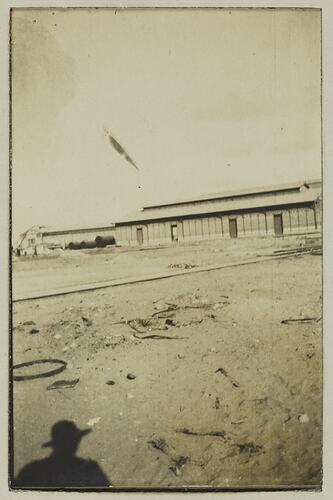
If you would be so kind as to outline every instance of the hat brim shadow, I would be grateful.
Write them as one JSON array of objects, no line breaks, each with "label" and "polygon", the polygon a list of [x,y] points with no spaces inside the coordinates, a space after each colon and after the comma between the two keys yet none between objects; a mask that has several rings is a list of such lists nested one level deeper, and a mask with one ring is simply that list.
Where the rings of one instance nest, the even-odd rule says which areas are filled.
[{"label": "hat brim shadow", "polygon": [[[78,440],[79,440],[83,437],[88,434],[93,430],[91,429],[86,429],[79,431],[76,436],[74,436],[72,437]],[[51,440],[47,442],[42,444],[42,448],[51,447],[55,446],[54,445],[54,441],[52,440]]]}]

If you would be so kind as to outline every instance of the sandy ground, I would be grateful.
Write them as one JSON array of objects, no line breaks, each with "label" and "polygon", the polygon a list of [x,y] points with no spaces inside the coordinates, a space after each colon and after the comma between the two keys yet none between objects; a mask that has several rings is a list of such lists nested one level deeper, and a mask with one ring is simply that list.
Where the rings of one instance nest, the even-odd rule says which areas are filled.
[{"label": "sandy ground", "polygon": [[[219,487],[249,487],[318,486],[321,481],[321,407],[322,393],[321,256],[306,255],[275,261],[84,293],[15,303],[13,310],[13,364],[44,358],[62,359],[68,363],[67,369],[57,376],[14,382],[14,473],[32,460],[45,457],[49,452],[40,446],[49,439],[51,425],[62,419],[73,420],[79,428],[92,428],[92,432],[82,439],[77,455],[97,461],[114,486],[121,488],[204,486]],[[194,246],[189,251],[171,249],[118,253],[125,264],[114,272],[139,272],[145,261],[153,269],[181,262],[208,265],[229,251],[220,252],[214,244]],[[47,260],[40,264],[21,262],[14,269],[14,279],[23,283],[22,273],[26,273],[26,284],[39,273],[45,283],[54,278],[62,267],[65,274],[92,259],[84,273],[85,280],[95,265],[97,275],[108,272],[108,252],[104,251],[97,266],[94,255],[71,257],[72,266],[63,258]],[[54,381],[80,379],[73,388],[47,389]],[[280,323],[286,318],[315,318],[308,322]],[[258,250],[242,245],[241,254],[254,256]],[[231,258],[240,258],[230,248]],[[126,254],[132,262],[126,268]],[[129,373],[136,377],[127,379]]]},{"label": "sandy ground", "polygon": [[318,238],[309,237],[285,237],[281,239],[270,238],[205,241],[183,244],[166,247],[144,248],[109,247],[104,249],[68,251],[53,255],[35,258],[16,258],[14,262],[13,285],[13,293],[14,297],[41,291],[97,282],[130,278],[139,278],[147,274],[176,271],[188,266],[195,268],[223,264],[239,260],[272,253],[277,249],[297,246],[305,242],[309,244],[318,243]]}]

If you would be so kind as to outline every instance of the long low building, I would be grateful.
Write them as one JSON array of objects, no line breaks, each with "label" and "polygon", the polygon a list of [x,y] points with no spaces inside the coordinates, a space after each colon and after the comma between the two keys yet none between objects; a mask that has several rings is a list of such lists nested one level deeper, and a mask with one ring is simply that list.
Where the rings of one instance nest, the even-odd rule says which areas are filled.
[{"label": "long low building", "polygon": [[316,233],[321,233],[321,181],[312,181],[251,189],[235,192],[218,193],[191,199],[169,202],[146,206],[131,216],[103,226],[75,227],[50,227],[34,226],[21,235],[14,249],[16,255],[40,255],[56,248],[69,249],[80,249],[102,247],[109,245],[128,246],[148,246],[174,244],[182,242],[227,238],[258,237]]},{"label": "long low building", "polygon": [[159,245],[180,242],[227,238],[251,237],[260,236],[279,236],[296,234],[317,233],[321,232],[321,182],[316,180],[305,182],[279,185],[233,192],[219,193],[186,200],[181,200],[146,206],[132,216],[115,223],[115,235],[117,244],[130,246],[143,245]]},{"label": "long low building", "polygon": [[115,224],[111,224],[106,226],[72,227],[56,227],[34,226],[21,235],[13,250],[18,256],[31,255],[41,255],[58,248],[75,250],[80,249],[102,247],[116,243],[114,225]]}]

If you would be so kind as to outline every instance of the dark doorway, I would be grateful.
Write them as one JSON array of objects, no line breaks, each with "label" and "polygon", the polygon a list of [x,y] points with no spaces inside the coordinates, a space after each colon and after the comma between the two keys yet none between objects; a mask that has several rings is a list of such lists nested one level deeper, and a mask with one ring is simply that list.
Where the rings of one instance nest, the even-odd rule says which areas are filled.
[{"label": "dark doorway", "polygon": [[283,225],[282,214],[274,214],[274,229],[275,235],[282,235],[283,233]]},{"label": "dark doorway", "polygon": [[143,243],[143,229],[141,228],[137,228],[137,239],[138,245],[142,245]]},{"label": "dark doorway", "polygon": [[171,237],[172,241],[173,241],[177,242],[178,240],[178,229],[177,224],[172,224],[171,227]]},{"label": "dark doorway", "polygon": [[229,233],[231,238],[237,238],[238,234],[237,227],[237,219],[235,218],[231,218],[233,219],[229,219]]}]

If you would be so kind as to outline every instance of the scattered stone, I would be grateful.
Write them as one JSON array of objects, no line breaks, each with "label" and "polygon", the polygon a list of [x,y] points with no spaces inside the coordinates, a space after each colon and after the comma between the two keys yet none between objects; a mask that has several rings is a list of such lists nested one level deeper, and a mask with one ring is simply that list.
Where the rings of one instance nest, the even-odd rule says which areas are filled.
[{"label": "scattered stone", "polygon": [[35,325],[36,323],[34,321],[30,320],[23,322],[23,325]]},{"label": "scattered stone", "polygon": [[302,423],[307,423],[309,422],[309,418],[307,414],[301,414],[298,418],[299,422]]},{"label": "scattered stone", "polygon": [[32,328],[29,333],[31,334],[35,334],[39,333],[39,330],[35,328]]},{"label": "scattered stone", "polygon": [[105,347],[109,347],[111,346],[113,348],[125,342],[125,340],[126,340],[124,336],[120,334],[120,335],[111,336],[107,336],[103,341]]},{"label": "scattered stone", "polygon": [[127,396],[128,399],[133,399],[134,397],[134,395],[130,393],[128,393]]},{"label": "scattered stone", "polygon": [[136,375],[132,373],[128,373],[127,375],[127,379],[132,380],[136,379]]},{"label": "scattered stone", "polygon": [[247,442],[249,443],[243,443],[237,444],[240,453],[243,453],[248,452],[251,454],[258,453],[262,448],[262,446],[261,445],[257,445],[252,442]]},{"label": "scattered stone", "polygon": [[177,354],[177,357],[180,359],[184,359],[185,356],[182,354]]},{"label": "scattered stone", "polygon": [[60,380],[56,381],[51,384],[47,386],[47,390],[61,389],[72,388],[76,386],[79,381],[79,378],[72,380]]},{"label": "scattered stone", "polygon": [[161,451],[166,454],[167,454],[168,445],[167,444],[164,438],[159,437],[154,439],[153,439],[148,442],[152,447]]},{"label": "scattered stone", "polygon": [[222,308],[223,307],[223,303],[219,302],[217,304],[216,302],[213,306],[213,310],[217,310]]},{"label": "scattered stone", "polygon": [[101,417],[95,417],[91,419],[87,422],[87,425],[91,427],[92,427],[96,424],[101,420]]},{"label": "scattered stone", "polygon": [[82,315],[82,320],[85,324],[87,326],[92,326],[92,321],[89,319],[83,316]]},{"label": "scattered stone", "polygon": [[174,463],[174,465],[170,466],[170,470],[177,476],[179,476],[181,472],[182,469],[189,459],[190,458],[183,456],[181,456],[177,459],[172,459]]},{"label": "scattered stone", "polygon": [[54,339],[59,340],[62,338],[61,334],[56,334],[55,336],[54,334]]},{"label": "scattered stone", "polygon": [[171,326],[177,326],[177,322],[174,320],[170,318],[168,318],[165,320],[165,324]]}]

